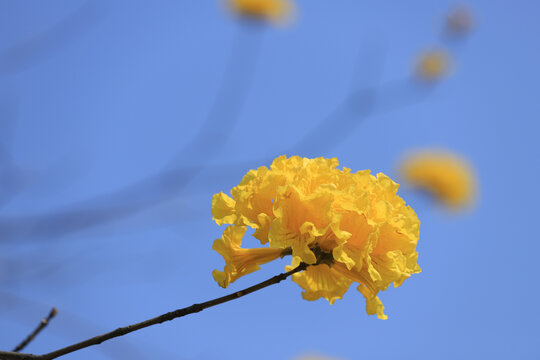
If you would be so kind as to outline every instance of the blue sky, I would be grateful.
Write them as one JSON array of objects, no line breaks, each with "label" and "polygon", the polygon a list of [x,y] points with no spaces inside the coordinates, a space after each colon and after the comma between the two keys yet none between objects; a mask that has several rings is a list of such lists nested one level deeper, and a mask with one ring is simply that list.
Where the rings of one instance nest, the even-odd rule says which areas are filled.
[{"label": "blue sky", "polygon": [[[211,195],[234,187],[249,169],[268,164],[278,154],[335,157],[354,170],[369,169],[397,178],[396,164],[406,150],[429,147],[446,148],[464,156],[474,165],[480,183],[477,206],[463,213],[451,214],[424,195],[403,187],[398,193],[415,209],[422,223],[418,251],[423,272],[381,295],[389,320],[382,321],[365,313],[365,300],[353,288],[337,303],[303,301],[300,288],[290,280],[236,301],[66,356],[70,359],[291,359],[309,352],[345,359],[538,358],[538,301],[536,256],[540,249],[536,236],[538,190],[540,49],[537,41],[539,2],[467,1],[475,19],[475,30],[459,42],[441,36],[445,16],[457,3],[449,1],[391,0],[295,1],[298,17],[291,26],[245,23],[225,12],[219,1],[159,1],[51,0],[47,2],[0,0],[0,141],[3,152],[0,175],[0,349],[9,351],[56,305],[60,313],[26,351],[41,354],[94,335],[243,288],[283,271],[286,260],[267,265],[223,290],[212,279],[211,270],[223,267],[223,259],[210,248],[222,230],[210,218]],[[422,87],[411,79],[413,64],[422,50],[446,49],[452,57],[451,73],[434,86]]]}]

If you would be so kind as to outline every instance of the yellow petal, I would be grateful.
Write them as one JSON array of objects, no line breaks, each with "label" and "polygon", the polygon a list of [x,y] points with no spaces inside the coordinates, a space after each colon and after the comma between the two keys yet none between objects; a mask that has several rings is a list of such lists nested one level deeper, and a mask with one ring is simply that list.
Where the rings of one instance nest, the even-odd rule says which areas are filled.
[{"label": "yellow petal", "polygon": [[222,238],[215,240],[212,248],[222,255],[226,263],[224,271],[213,270],[213,278],[219,283],[219,285],[225,288],[231,283],[240,277],[260,269],[259,265],[267,263],[280,257],[282,249],[262,248],[247,249],[241,248],[241,241],[246,230],[245,226],[229,226],[224,230]]},{"label": "yellow petal", "polygon": [[333,253],[336,261],[346,264],[347,268],[350,269],[354,266],[359,270],[362,268],[364,259],[367,253],[370,236],[376,229],[368,224],[366,216],[360,212],[356,211],[346,211],[342,213],[341,226],[342,228],[351,234],[351,236],[344,245],[335,248]]},{"label": "yellow petal", "polygon": [[332,267],[335,271],[351,281],[357,282],[360,284],[356,289],[363,294],[366,300],[366,312],[370,315],[377,314],[377,317],[381,319],[387,319],[387,317],[384,313],[384,307],[377,295],[379,289],[371,278],[368,273],[367,275],[364,270],[358,271],[354,269],[350,270],[343,265],[338,263]]},{"label": "yellow petal", "polygon": [[[232,189],[231,192],[236,203],[236,211],[239,216],[238,222],[256,229],[261,228],[261,231],[268,231],[264,227],[268,227],[269,220],[273,219],[273,203],[276,196],[276,192],[278,187],[286,183],[287,179],[285,175],[272,173],[265,167],[261,167],[255,170],[251,170],[245,175],[240,184]],[[262,218],[264,224],[260,223]],[[267,241],[260,240],[264,243]]]},{"label": "yellow petal", "polygon": [[211,212],[214,219],[218,225],[222,225],[224,223],[230,224],[234,223],[236,219],[235,210],[235,201],[231,198],[222,192],[221,192],[214,195],[212,199],[212,208]]},{"label": "yellow petal", "polygon": [[[304,271],[293,275],[292,279],[301,286],[304,290],[302,297],[307,300],[313,301],[322,297],[328,300],[332,305],[336,299],[341,299],[346,291],[347,291],[352,281],[342,276],[326,264],[322,264],[320,265],[310,266]],[[289,270],[293,269],[293,265],[286,269]]]},{"label": "yellow petal", "polygon": [[316,239],[323,236],[328,230],[332,224],[331,207],[331,203],[332,193],[323,191],[312,194],[308,196],[304,196],[296,186],[287,186],[280,189],[274,208],[274,214],[276,218],[271,225],[269,233],[270,246],[283,248],[291,246],[293,250],[293,255],[301,257],[303,261],[309,264],[316,263],[316,258],[309,245],[314,243]]},{"label": "yellow petal", "polygon": [[271,217],[264,213],[261,213],[257,215],[258,225],[255,232],[255,233],[252,235],[262,243],[260,244],[264,244],[268,243],[268,234],[269,232],[272,219]]},{"label": "yellow petal", "polygon": [[316,256],[309,246],[315,239],[315,237],[311,236],[309,232],[302,234],[299,232],[290,232],[283,224],[283,218],[278,218],[273,221],[268,235],[271,247],[284,249],[288,247],[292,247],[292,254],[302,259],[302,261],[308,264],[314,264],[316,261]]},{"label": "yellow petal", "polygon": [[372,293],[367,287],[361,284],[356,289],[363,294],[366,300],[366,310],[367,314],[372,315],[376,314],[379,319],[386,320],[388,317],[384,313],[384,306],[381,301],[377,296],[372,294]]}]

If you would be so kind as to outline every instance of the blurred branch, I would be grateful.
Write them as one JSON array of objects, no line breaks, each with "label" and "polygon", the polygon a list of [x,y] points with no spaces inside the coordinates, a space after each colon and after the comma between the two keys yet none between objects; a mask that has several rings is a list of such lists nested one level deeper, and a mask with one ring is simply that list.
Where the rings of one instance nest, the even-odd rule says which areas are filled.
[{"label": "blurred branch", "polygon": [[[242,42],[238,41],[234,44],[225,76],[213,106],[204,124],[197,135],[178,154],[168,167],[161,172],[118,191],[103,195],[90,201],[69,205],[63,209],[43,214],[0,217],[0,238],[14,242],[22,239],[43,238],[59,238],[64,235],[94,226],[119,220],[138,213],[181,194],[193,179],[204,172],[205,166],[222,148],[238,115],[242,102],[247,96],[248,83],[254,68],[257,41],[260,28],[247,28],[245,34],[252,36],[251,51],[241,51]],[[340,105],[326,118],[302,136],[294,146],[280,153],[301,154],[308,156],[320,156],[334,147],[342,140],[352,135],[362,121],[375,114],[399,109],[423,100],[432,90],[433,86],[423,86],[410,77],[387,82],[382,85],[378,84],[384,61],[383,50],[369,46],[362,51],[355,66],[356,70],[367,68],[367,74],[373,78],[360,88],[353,86],[360,81],[355,79],[349,93]],[[214,166],[210,170],[212,176],[201,176],[212,182],[217,172],[222,180],[228,176],[238,176],[239,170],[272,162],[273,157]],[[173,166],[174,163],[191,158],[197,153],[201,154],[196,158],[198,165]],[[233,75],[237,72],[244,78],[238,81]],[[208,186],[204,179],[195,186]],[[367,57],[369,64],[364,64]]]},{"label": "blurred branch", "polygon": [[10,148],[17,119],[15,101],[10,99],[1,99],[0,100],[0,207],[23,188],[27,179],[24,172],[13,160]]},{"label": "blurred branch", "polygon": [[178,167],[179,159],[185,164],[187,159],[194,158],[200,164],[207,163],[218,154],[232,131],[226,131],[234,126],[247,95],[257,62],[263,27],[254,24],[246,23],[239,30],[234,42],[225,72],[225,76],[207,117],[195,138],[182,148],[167,167],[157,175],[149,177],[118,191],[107,194],[89,201],[70,205],[66,209],[39,215],[4,217],[0,218],[0,239],[7,241],[16,241],[22,238],[57,238],[69,233],[116,220],[132,215],[169,199],[174,194],[178,194],[205,166],[199,165]]},{"label": "blurred branch", "polygon": [[[24,70],[54,50],[63,46],[70,42],[80,33],[89,27],[96,20],[98,13],[96,0],[88,0],[76,10],[49,28],[33,37],[15,44],[0,53],[0,76]],[[0,107],[0,206],[29,185],[30,179],[29,173],[12,161],[8,145],[9,138],[12,134],[14,120],[13,107],[3,101]]]},{"label": "blurred branch", "polygon": [[[297,141],[295,145],[283,153],[294,154],[301,154],[305,156],[320,156],[337,145],[341,141],[354,133],[355,129],[373,112],[383,70],[385,51],[383,45],[372,40],[365,42],[358,54],[354,68],[350,87],[344,99],[331,113],[309,130]],[[319,141],[324,137],[324,142]]]},{"label": "blurred branch", "polygon": [[96,2],[95,0],[88,0],[75,11],[46,30],[34,37],[16,44],[10,47],[0,54],[0,76],[5,74],[24,70],[54,49],[62,46],[68,43],[80,33],[91,25],[96,20],[98,13]]},{"label": "blurred branch", "polygon": [[[0,217],[0,238],[11,242],[32,238],[58,238],[67,234],[94,226],[119,220],[166,201],[182,193],[190,181],[205,169],[204,165],[195,165],[169,169],[115,192],[103,195],[90,201],[70,205],[63,209],[44,214]],[[402,95],[410,89],[417,92],[412,96],[398,96],[388,103],[385,108],[376,105],[375,101],[379,96],[374,89],[366,89],[352,94],[326,119],[310,131],[293,147],[284,152],[308,155],[319,154],[332,148],[345,138],[351,135],[361,120],[380,111],[391,111],[420,101],[428,92],[424,91],[418,92],[417,88],[412,87],[408,78],[399,82],[391,83],[380,89],[379,93]],[[258,166],[272,161],[272,157],[263,159],[225,164],[212,167],[212,173],[219,173],[221,178],[231,174],[237,174],[239,168],[244,169],[254,164]],[[318,140],[322,137],[326,138],[323,145]]]},{"label": "blurred branch", "polygon": [[26,337],[28,338],[25,339],[18,345],[14,348],[13,352],[19,352],[27,346],[43,329],[47,326],[49,322],[57,313],[58,312],[56,308],[52,308],[47,317],[41,320],[39,324],[33,332]]},{"label": "blurred branch", "polygon": [[215,158],[230,136],[232,129],[238,121],[241,111],[248,96],[259,57],[262,40],[264,25],[255,23],[242,23],[233,41],[232,48],[227,61],[223,79],[206,118],[195,137],[184,146],[170,162],[170,166],[176,166],[180,163],[186,163],[188,159],[195,159],[197,163],[203,163]]},{"label": "blurred branch", "polygon": [[25,354],[13,352],[6,352],[0,351],[0,359],[7,360],[50,360],[91,346],[100,344],[105,341],[128,334],[135,331],[191,314],[200,312],[206,309],[244,296],[272,285],[279,283],[295,273],[305,270],[309,265],[302,262],[299,266],[288,272],[277,275],[267,280],[237,292],[198,304],[191,305],[191,306],[173,311],[142,322],[119,328],[115,330],[83,341],[49,353],[41,355]]},{"label": "blurred branch", "polygon": [[[62,317],[57,320],[54,327],[47,330],[51,333],[55,333],[70,341],[78,337],[85,337],[89,334],[104,331],[101,327],[94,324],[76,314],[72,314],[64,308],[62,311]],[[27,315],[47,306],[31,299],[27,299],[18,295],[0,290],[0,310],[3,319],[9,316],[9,310],[18,309],[17,316],[11,311],[11,317],[18,322],[29,323]],[[112,346],[105,346],[97,348],[102,354],[112,359],[119,359],[142,360],[149,358],[144,350],[142,350],[140,340],[136,345],[127,339],[123,338]],[[152,353],[152,357],[163,358],[178,358],[158,348],[147,350]],[[145,344],[145,348],[149,346]],[[23,316],[24,320],[20,317]]]}]

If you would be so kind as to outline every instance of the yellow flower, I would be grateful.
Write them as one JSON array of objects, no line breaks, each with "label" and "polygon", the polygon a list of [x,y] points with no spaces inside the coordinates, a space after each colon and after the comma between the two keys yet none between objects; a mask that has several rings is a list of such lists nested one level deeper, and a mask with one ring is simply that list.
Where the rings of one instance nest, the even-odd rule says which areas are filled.
[{"label": "yellow flower", "polygon": [[[282,156],[274,160],[270,168],[262,167],[248,172],[239,184],[231,190],[232,198],[223,193],[214,194],[211,214],[218,224],[230,224],[225,230],[222,238],[215,241],[214,248],[224,257],[226,264],[224,271],[213,271],[215,279],[223,288],[241,276],[257,270],[260,265],[286,255],[292,255],[293,259],[288,271],[303,262],[311,265],[303,272],[293,274],[293,279],[304,289],[303,296],[306,300],[325,298],[331,303],[343,296],[352,283],[359,283],[358,290],[365,296],[367,314],[377,314],[379,318],[386,318],[383,312],[384,307],[377,296],[378,292],[384,290],[392,283],[397,287],[412,274],[421,272],[417,262],[416,246],[419,235],[419,221],[415,213],[396,193],[399,185],[380,172],[375,178],[368,170],[352,173],[349,168],[337,169],[338,160],[321,158],[309,159],[296,156],[289,158]],[[254,229],[254,235],[265,247],[253,249],[244,249],[239,246],[247,226]]]},{"label": "yellow flower", "polygon": [[465,160],[451,153],[439,151],[425,151],[420,151],[408,156],[403,162],[401,166],[401,173],[404,180],[412,185],[429,191],[439,200],[453,208],[458,208],[470,204],[474,198],[475,190],[475,177],[470,167]]},{"label": "yellow flower", "polygon": [[238,14],[242,16],[265,20],[270,20],[279,22],[288,20],[293,12],[293,6],[289,0],[228,0],[229,7]]},{"label": "yellow flower", "polygon": [[448,54],[444,51],[439,50],[437,51],[433,51],[427,52],[421,55],[417,63],[416,68],[417,75],[426,80],[434,80],[438,79],[448,72],[450,62]]}]

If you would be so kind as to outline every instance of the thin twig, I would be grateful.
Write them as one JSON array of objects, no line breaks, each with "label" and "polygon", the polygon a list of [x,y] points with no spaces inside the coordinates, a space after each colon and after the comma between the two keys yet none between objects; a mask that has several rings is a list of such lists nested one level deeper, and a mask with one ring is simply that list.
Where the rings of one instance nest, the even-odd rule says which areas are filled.
[{"label": "thin twig", "polygon": [[39,324],[34,331],[30,334],[18,345],[13,349],[13,352],[18,352],[25,348],[48,324],[51,319],[56,315],[58,311],[55,307],[53,307],[46,318],[42,319]]},{"label": "thin twig", "polygon": [[[104,346],[95,348],[110,360],[122,360],[126,359],[135,360],[146,360],[149,358],[148,354],[152,353],[152,358],[171,358],[170,354],[167,350],[159,349],[147,349],[143,351],[142,346],[146,346],[138,341],[135,345],[132,338],[124,337],[117,339],[115,346]],[[47,332],[57,335],[71,343],[74,339],[78,339],[92,333],[101,333],[103,329],[89,321],[76,314],[71,313],[64,308],[61,313],[62,317],[62,323],[56,323],[53,328],[48,328]],[[34,299],[28,299],[19,295],[6,291],[0,290],[0,317],[5,316],[13,318],[16,322],[21,322],[23,319],[16,315],[29,309],[41,308],[45,305]],[[18,312],[8,311],[15,308],[20,309]]]},{"label": "thin twig", "polygon": [[[132,216],[151,207],[170,200],[172,195],[179,195],[195,177],[199,175],[209,162],[217,156],[231,134],[227,129],[233,128],[238,121],[242,109],[248,96],[258,61],[264,28],[249,26],[240,28],[233,45],[226,67],[223,80],[207,116],[195,137],[179,150],[166,167],[159,173],[133,183],[120,190],[98,196],[83,202],[78,202],[59,210],[37,215],[31,215],[0,217],[0,239],[14,242],[24,238],[38,239],[47,238],[57,238],[73,232]],[[186,164],[186,159],[192,159],[195,153],[197,165]],[[0,76],[2,58],[0,53]]]},{"label": "thin twig", "polygon": [[219,298],[173,311],[139,323],[119,328],[115,330],[83,341],[52,352],[47,354],[41,355],[26,354],[13,352],[4,352],[0,351],[0,360],[51,360],[67,354],[90,346],[99,344],[105,341],[154,325],[180,317],[199,312],[203,310],[241,297],[282,281],[295,273],[305,270],[309,265],[302,262],[299,266],[288,272],[277,275],[267,280],[245,289]]}]

